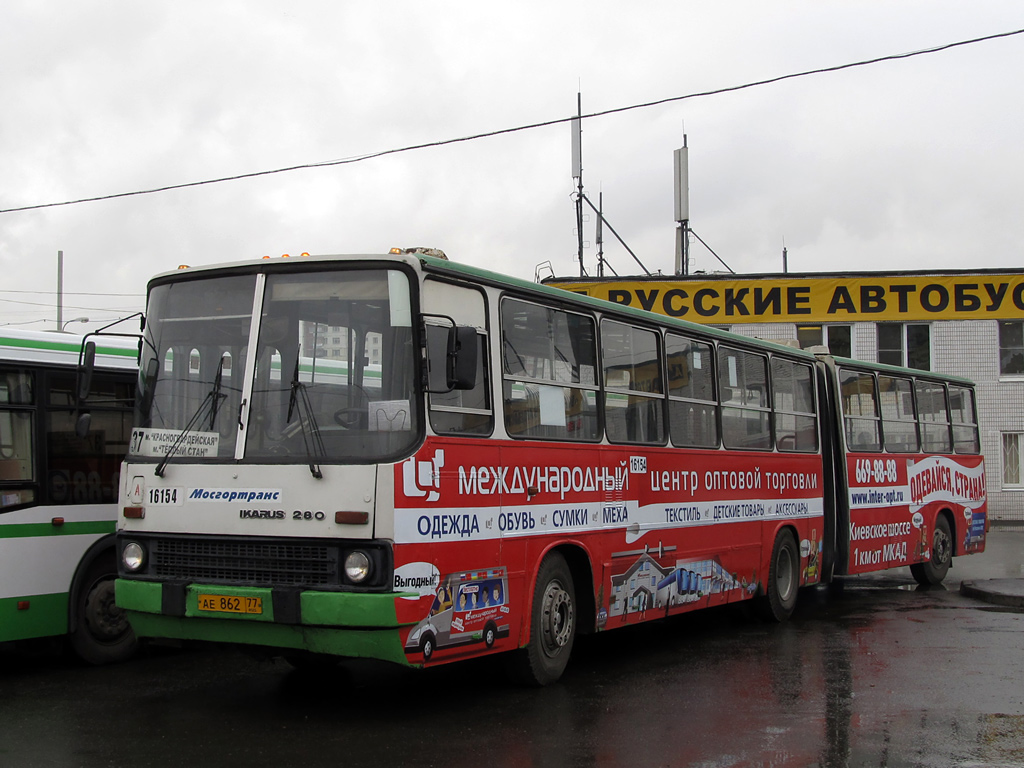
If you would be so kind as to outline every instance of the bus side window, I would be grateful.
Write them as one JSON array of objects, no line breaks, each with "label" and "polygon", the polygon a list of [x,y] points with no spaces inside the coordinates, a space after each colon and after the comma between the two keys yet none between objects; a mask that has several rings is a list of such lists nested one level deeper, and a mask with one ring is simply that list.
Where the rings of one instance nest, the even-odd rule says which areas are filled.
[{"label": "bus side window", "polygon": [[601,326],[601,342],[603,353],[605,395],[605,422],[608,439],[612,442],[663,444],[665,439],[664,418],[664,393],[659,339],[656,333],[605,319]]},{"label": "bus side window", "polygon": [[879,414],[873,374],[841,369],[839,372],[841,401],[844,421],[844,431],[848,449],[852,451],[879,451],[881,447],[879,428]]},{"label": "bus side window", "polygon": [[710,344],[667,333],[665,342],[668,376],[670,433],[673,444],[682,447],[718,447],[718,406],[714,390],[714,358]]},{"label": "bus side window", "polygon": [[70,387],[76,379],[72,374],[51,373],[49,377],[48,396],[50,404],[45,413],[45,474],[47,481],[48,504],[100,503],[113,504],[117,498],[121,462],[128,448],[132,417],[132,389],[124,379],[100,373],[94,373],[90,395],[91,418],[88,433],[80,435],[75,431],[76,413],[69,406]]},{"label": "bus side window", "polygon": [[33,482],[35,477],[34,456],[34,395],[33,379],[30,373],[19,371],[0,372],[0,508],[22,505],[35,500],[35,489],[24,485]]},{"label": "bus side window", "polygon": [[812,452],[817,450],[817,420],[815,409],[812,369],[809,365],[773,356],[771,362],[776,438],[779,451]]},{"label": "bus side window", "polygon": [[956,453],[976,454],[980,452],[980,447],[973,391],[967,388],[949,386],[950,409],[952,416],[954,449]]},{"label": "bus side window", "polygon": [[882,428],[886,450],[890,452],[916,452],[918,448],[917,422],[913,404],[912,384],[910,379],[880,375],[878,379]]},{"label": "bus side window", "polygon": [[503,386],[503,403],[506,430],[511,436],[546,439],[595,441],[600,438],[598,418],[596,327],[592,317],[506,298],[501,305],[502,356],[504,369]]},{"label": "bus side window", "polygon": [[915,387],[917,396],[918,414],[922,433],[923,451],[930,453],[946,453],[951,451],[951,443],[950,428],[945,388],[943,384],[918,380]]},{"label": "bus side window", "polygon": [[768,378],[767,359],[764,355],[752,353],[742,350],[719,347],[719,389],[722,405],[722,436],[724,445],[728,448],[770,450],[772,443],[769,419],[767,382]]},{"label": "bus side window", "polygon": [[476,338],[478,344],[475,383],[473,389],[455,389],[446,393],[446,361],[449,326],[428,324],[426,328],[427,337],[430,419],[433,430],[439,434],[466,434],[489,435],[493,428],[493,412],[490,399],[489,361],[486,335],[478,332]]}]

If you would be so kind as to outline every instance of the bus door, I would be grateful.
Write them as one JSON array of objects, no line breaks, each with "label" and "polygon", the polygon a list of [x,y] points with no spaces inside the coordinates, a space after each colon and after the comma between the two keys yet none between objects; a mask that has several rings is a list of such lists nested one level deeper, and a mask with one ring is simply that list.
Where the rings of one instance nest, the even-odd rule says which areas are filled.
[{"label": "bus door", "polygon": [[[467,565],[476,568],[497,567],[501,561],[498,513],[501,507],[504,488],[501,476],[498,442],[492,439],[494,415],[491,403],[486,306],[484,294],[478,289],[429,278],[424,281],[422,306],[427,345],[429,421],[433,434],[417,454],[416,483],[424,493],[427,505],[435,505],[453,524],[445,527],[432,540],[427,560],[435,564],[442,574],[463,570]],[[447,383],[449,340],[453,328],[476,328],[477,354],[475,385],[471,388],[449,390]]]},{"label": "bus door", "polygon": [[[820,355],[816,368],[816,382],[820,406],[819,413],[820,444],[822,448],[822,469],[824,488],[824,527],[821,570],[822,583],[830,582],[833,573],[843,573],[847,565],[848,513],[847,506],[842,500],[847,498],[848,490],[846,479],[845,454],[841,447],[842,423],[837,382],[837,373],[834,359],[826,355]],[[841,536],[843,543],[838,542]]]}]

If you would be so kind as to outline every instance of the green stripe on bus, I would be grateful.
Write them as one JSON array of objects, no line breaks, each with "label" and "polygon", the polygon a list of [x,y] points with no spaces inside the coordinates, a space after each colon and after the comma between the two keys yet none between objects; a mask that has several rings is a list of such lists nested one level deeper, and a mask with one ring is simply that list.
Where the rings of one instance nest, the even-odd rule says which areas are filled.
[{"label": "green stripe on bus", "polygon": [[[189,584],[186,599],[186,617],[162,616],[162,583],[119,579],[115,583],[117,606],[127,611],[136,635],[250,644],[284,648],[305,649],[314,652],[356,657],[374,658],[409,665],[397,629],[398,622],[394,606],[395,594],[328,593],[308,590],[300,594],[302,625],[279,624],[252,616],[220,616],[206,612],[197,617],[195,601],[198,593],[262,596],[265,609],[272,606],[272,589]],[[329,626],[343,621],[350,625],[345,627]]]},{"label": "green stripe on bus", "polygon": [[115,604],[120,608],[151,613],[160,613],[162,606],[162,585],[158,583],[119,579],[115,581]]},{"label": "green stripe on bus", "polygon": [[[0,345],[21,348],[28,348],[49,351],[80,353],[81,344],[65,342],[56,342],[13,338],[0,336]],[[97,344],[96,355],[106,355],[122,357],[137,358],[137,350],[112,347],[102,347]]]},{"label": "green stripe on bus", "polygon": [[55,525],[49,522],[0,525],[0,538],[23,538],[64,535],[104,534],[115,532],[116,526],[115,521],[102,521],[66,522],[60,525]]},{"label": "green stripe on bus", "polygon": [[397,629],[342,629],[237,621],[226,619],[198,619],[175,617],[128,611],[128,617],[136,636],[241,644],[309,651],[346,657],[374,658],[412,667],[404,652]]},{"label": "green stripe on bus", "polygon": [[[7,598],[0,598],[0,642],[4,642],[50,636],[64,635],[67,631],[68,603],[67,593]],[[18,603],[27,604],[23,609],[18,608]]]}]

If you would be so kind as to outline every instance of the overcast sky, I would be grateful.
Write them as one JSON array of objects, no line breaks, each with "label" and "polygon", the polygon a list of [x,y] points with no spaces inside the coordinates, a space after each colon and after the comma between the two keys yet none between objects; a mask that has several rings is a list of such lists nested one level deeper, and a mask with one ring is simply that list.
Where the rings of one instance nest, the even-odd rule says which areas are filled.
[{"label": "overcast sky", "polygon": [[[861,0],[589,2],[354,2],[291,0],[64,1],[2,0],[0,15],[0,209],[57,203],[352,157],[573,116],[579,90],[585,114],[922,49],[1024,28],[1024,8],[1018,0]],[[584,120],[583,183],[591,200],[603,192],[605,217],[651,271],[674,271],[673,152],[688,135],[691,228],[736,272],[780,272],[785,244],[791,271],[1020,267],[1024,189],[1024,34],[935,53]],[[0,324],[39,330],[55,327],[58,249],[64,251],[64,320],[90,317],[78,330],[142,309],[147,279],[168,269],[288,253],[379,253],[397,245],[441,247],[452,259],[530,279],[545,261],[560,275],[578,275],[568,123],[338,165],[96,202],[0,213]],[[606,230],[605,255],[618,274],[636,274],[640,269]],[[725,269],[701,244],[692,243],[692,271]],[[587,269],[595,269],[594,216],[585,225]]]}]

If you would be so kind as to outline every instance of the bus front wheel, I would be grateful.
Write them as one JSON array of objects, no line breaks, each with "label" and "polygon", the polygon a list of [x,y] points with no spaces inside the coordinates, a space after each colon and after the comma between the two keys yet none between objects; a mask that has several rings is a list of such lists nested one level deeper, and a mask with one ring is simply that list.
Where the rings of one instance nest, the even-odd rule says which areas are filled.
[{"label": "bus front wheel", "polygon": [[90,565],[83,576],[76,582],[71,598],[75,607],[74,627],[70,634],[71,647],[79,657],[88,663],[98,665],[122,661],[132,656],[137,650],[138,642],[123,610],[115,605],[114,584],[116,571],[112,566],[107,568],[102,557]]},{"label": "bus front wheel", "polygon": [[799,582],[799,555],[796,542],[791,531],[786,529],[779,532],[774,543],[769,571],[766,593],[758,598],[758,611],[763,618],[769,621],[780,622],[787,620],[792,614],[796,606]]},{"label": "bus front wheel", "polygon": [[915,563],[910,566],[911,574],[920,585],[927,586],[932,586],[940,584],[949,570],[952,558],[952,537],[948,521],[945,517],[941,516],[937,518],[933,534],[930,559],[922,563]]},{"label": "bus front wheel", "polygon": [[555,552],[550,554],[543,560],[536,579],[532,607],[529,639],[526,646],[510,654],[509,671],[513,679],[525,684],[539,687],[555,682],[563,674],[571,654],[576,632],[576,607],[574,586],[571,574],[562,554]]}]

